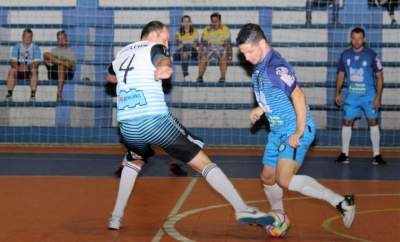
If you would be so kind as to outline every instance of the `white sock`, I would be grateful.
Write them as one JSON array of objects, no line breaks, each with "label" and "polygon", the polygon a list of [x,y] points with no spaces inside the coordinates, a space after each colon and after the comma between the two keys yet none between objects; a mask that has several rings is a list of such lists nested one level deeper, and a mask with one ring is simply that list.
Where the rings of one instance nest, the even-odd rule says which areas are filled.
[{"label": "white sock", "polygon": [[347,157],[349,154],[349,149],[350,143],[352,132],[352,127],[350,126],[344,126],[343,124],[342,129],[342,153],[346,154]]},{"label": "white sock", "polygon": [[283,191],[281,187],[277,184],[272,185],[272,186],[263,184],[265,185],[263,185],[264,189],[263,189],[270,204],[272,212],[273,211],[284,213],[283,202]]},{"label": "white sock", "polygon": [[379,126],[377,125],[373,126],[370,126],[370,136],[372,145],[373,153],[374,158],[375,156],[380,154],[380,133]]},{"label": "white sock", "polygon": [[202,172],[203,177],[204,177],[211,187],[219,193],[232,205],[236,212],[239,212],[247,209],[247,206],[233,185],[220,168],[214,163],[210,163],[210,164],[206,166]]},{"label": "white sock", "polygon": [[118,193],[114,209],[112,213],[112,215],[114,215],[122,217],[124,214],[124,210],[134,186],[137,176],[141,169],[140,167],[136,165],[131,162],[126,162],[122,171],[120,181]]},{"label": "white sock", "polygon": [[305,175],[294,175],[290,181],[288,189],[291,191],[296,191],[304,195],[315,198],[324,200],[331,204],[334,207],[342,201],[344,197],[335,193],[329,189],[325,187],[319,183],[313,178]]}]

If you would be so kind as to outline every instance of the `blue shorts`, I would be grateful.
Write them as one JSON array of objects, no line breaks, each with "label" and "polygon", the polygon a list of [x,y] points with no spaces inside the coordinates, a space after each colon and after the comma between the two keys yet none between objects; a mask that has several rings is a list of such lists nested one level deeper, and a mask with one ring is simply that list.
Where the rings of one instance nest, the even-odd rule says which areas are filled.
[{"label": "blue shorts", "polygon": [[296,163],[300,165],[303,163],[304,159],[309,147],[313,141],[315,137],[316,131],[316,125],[306,125],[303,136],[300,139],[300,145],[296,148],[291,147],[288,143],[289,136],[291,135],[279,133],[274,133],[270,132],[268,136],[268,142],[265,148],[263,159],[263,164],[275,168],[279,160],[282,159],[287,159],[295,161]]},{"label": "blue shorts", "polygon": [[362,113],[363,111],[365,115],[368,120],[375,119],[377,119],[379,114],[379,110],[373,108],[373,100],[375,99],[367,99],[360,97],[352,98],[354,97],[348,97],[345,99],[344,106],[344,120],[353,120],[357,118],[361,118]]}]

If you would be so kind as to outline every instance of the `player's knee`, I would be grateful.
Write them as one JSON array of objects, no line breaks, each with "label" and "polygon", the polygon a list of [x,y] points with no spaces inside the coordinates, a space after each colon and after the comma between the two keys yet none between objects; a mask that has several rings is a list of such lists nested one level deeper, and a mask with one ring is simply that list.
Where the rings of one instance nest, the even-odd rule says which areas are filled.
[{"label": "player's knee", "polygon": [[196,171],[201,173],[205,168],[207,166],[213,163],[207,155],[201,150],[200,150],[195,157],[188,162],[187,164],[191,166]]},{"label": "player's knee", "polygon": [[271,185],[271,186],[275,184],[276,183],[275,178],[276,177],[272,174],[261,174],[260,177],[261,182],[265,185]]},{"label": "player's knee", "polygon": [[343,125],[346,126],[352,126],[353,124],[353,120],[343,120]]},{"label": "player's knee", "polygon": [[143,160],[135,159],[129,162],[131,162],[132,163],[141,168],[142,168],[142,167],[145,163]]},{"label": "player's knee", "polygon": [[289,186],[290,181],[291,177],[292,176],[286,176],[278,175],[276,179],[276,181],[280,187],[285,188],[287,189]]},{"label": "player's knee", "polygon": [[371,119],[369,120],[368,121],[368,125],[371,126],[376,126],[378,123],[376,119]]}]

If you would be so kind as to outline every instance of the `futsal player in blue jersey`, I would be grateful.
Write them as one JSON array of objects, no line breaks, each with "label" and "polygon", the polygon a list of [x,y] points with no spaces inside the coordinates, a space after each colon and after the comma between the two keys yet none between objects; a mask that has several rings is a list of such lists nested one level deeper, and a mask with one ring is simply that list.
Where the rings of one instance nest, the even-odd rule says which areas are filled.
[{"label": "futsal player in blue jersey", "polygon": [[232,184],[220,168],[208,158],[202,150],[203,143],[194,136],[190,134],[168,110],[164,97],[160,80],[170,78],[173,71],[170,58],[165,51],[168,46],[169,32],[167,26],[158,21],[152,21],[145,25],[141,34],[141,41],[130,44],[120,50],[112,63],[117,79],[117,116],[124,142],[132,154],[132,160],[125,163],[122,171],[116,203],[108,224],[108,229],[120,229],[124,211],[138,174],[149,156],[153,154],[150,145],[157,145],[166,151],[169,155],[178,160],[188,163],[193,169],[202,174],[211,187],[224,197],[234,208],[237,221],[243,224],[259,224],[263,226],[274,223],[274,217],[246,204]]},{"label": "futsal player in blue jersey", "polygon": [[[340,57],[338,64],[338,68],[336,84],[336,105],[343,106],[344,112],[344,117],[342,129],[342,152],[335,161],[345,164],[349,164],[349,149],[352,132],[352,127],[355,119],[360,118],[363,111],[367,119],[370,130],[370,137],[372,145],[373,154],[372,165],[381,165],[386,163],[382,158],[380,154],[380,132],[378,123],[379,109],[381,105],[383,85],[383,69],[381,63],[376,54],[373,50],[365,46],[365,33],[363,29],[356,27],[351,32],[351,47],[343,52]],[[347,88],[342,100],[341,91],[344,83]]]},{"label": "futsal player in blue jersey", "polygon": [[355,214],[355,200],[353,195],[342,196],[325,187],[309,176],[296,174],[302,164],[307,151],[315,136],[316,126],[312,119],[309,108],[306,103],[304,94],[300,88],[293,68],[279,53],[272,49],[259,25],[249,23],[242,27],[236,40],[240,50],[248,61],[254,65],[252,77],[254,92],[259,105],[250,112],[250,119],[253,124],[264,114],[270,123],[270,131],[263,158],[263,168],[261,174],[261,179],[265,193],[273,211],[285,214],[283,203],[283,188],[300,193],[307,196],[324,200],[339,210],[343,216],[343,220],[345,227],[349,228],[352,224]]}]

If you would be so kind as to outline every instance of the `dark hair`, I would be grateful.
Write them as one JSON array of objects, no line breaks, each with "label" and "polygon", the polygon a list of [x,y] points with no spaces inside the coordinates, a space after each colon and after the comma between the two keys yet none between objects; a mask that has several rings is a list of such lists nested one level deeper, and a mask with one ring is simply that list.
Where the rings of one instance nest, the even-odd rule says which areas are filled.
[{"label": "dark hair", "polygon": [[141,34],[141,36],[140,38],[142,39],[146,37],[152,32],[157,32],[159,35],[165,26],[166,28],[166,25],[159,21],[152,21],[148,23],[143,27]]},{"label": "dark hair", "polygon": [[67,36],[66,32],[63,30],[61,30],[56,33],[57,39],[60,35],[64,35]]},{"label": "dark hair", "polygon": [[357,34],[361,33],[363,36],[364,37],[365,37],[365,33],[364,29],[360,28],[361,27],[358,27],[354,28],[351,32],[350,36],[354,33],[359,33]]},{"label": "dark hair", "polygon": [[221,19],[221,14],[217,12],[215,12],[210,15],[210,19],[214,18],[215,17],[219,19],[220,21]]},{"label": "dark hair", "polygon": [[27,33],[31,34],[32,36],[33,34],[33,33],[31,29],[29,28],[25,28],[23,31],[23,36]]},{"label": "dark hair", "polygon": [[266,40],[267,42],[267,39],[264,33],[259,25],[251,23],[246,23],[248,24],[243,25],[239,32],[237,37],[236,39],[237,45],[239,45],[247,43],[254,43],[259,41],[262,39]]},{"label": "dark hair", "polygon": [[[182,36],[183,35],[185,34],[185,30],[183,24],[182,24],[179,30],[179,32]],[[184,18],[188,18],[191,22],[191,17],[188,15],[183,15],[185,16],[182,16],[181,21],[182,23]],[[193,34],[194,30],[193,26],[191,25],[190,24],[189,33],[189,34]]]}]

